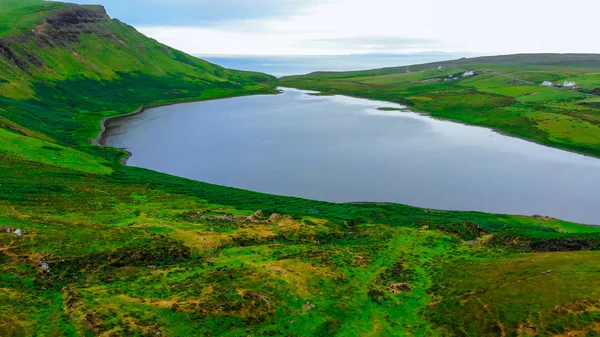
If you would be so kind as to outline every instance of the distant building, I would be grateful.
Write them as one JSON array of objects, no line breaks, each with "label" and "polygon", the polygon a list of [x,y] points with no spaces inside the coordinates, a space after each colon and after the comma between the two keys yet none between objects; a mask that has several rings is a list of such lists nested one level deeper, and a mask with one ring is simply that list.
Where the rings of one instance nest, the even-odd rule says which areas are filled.
[{"label": "distant building", "polygon": [[469,71],[465,72],[462,76],[465,77],[474,76],[475,74],[475,72],[473,71]]},{"label": "distant building", "polygon": [[440,66],[439,65],[438,70],[440,70],[444,67]]},{"label": "distant building", "polygon": [[575,87],[576,85],[576,83],[571,81],[565,81],[563,85],[565,87]]},{"label": "distant building", "polygon": [[540,85],[547,87],[552,87],[553,85],[553,83],[549,81],[545,81]]}]

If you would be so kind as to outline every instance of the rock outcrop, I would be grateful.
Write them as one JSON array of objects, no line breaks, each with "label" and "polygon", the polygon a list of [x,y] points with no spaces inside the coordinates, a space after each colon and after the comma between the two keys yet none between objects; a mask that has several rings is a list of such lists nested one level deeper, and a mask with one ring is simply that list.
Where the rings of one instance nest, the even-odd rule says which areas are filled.
[{"label": "rock outcrop", "polygon": [[80,38],[82,34],[96,34],[104,38],[120,41],[105,25],[111,21],[103,6],[85,6],[70,4],[68,6],[57,10],[40,24],[32,30],[15,36],[11,36],[0,39],[0,56],[6,59],[11,64],[25,71],[26,71],[32,66],[39,67],[43,67],[44,65],[40,58],[28,49],[28,45],[33,45],[37,47],[66,47],[74,43],[80,42]]}]

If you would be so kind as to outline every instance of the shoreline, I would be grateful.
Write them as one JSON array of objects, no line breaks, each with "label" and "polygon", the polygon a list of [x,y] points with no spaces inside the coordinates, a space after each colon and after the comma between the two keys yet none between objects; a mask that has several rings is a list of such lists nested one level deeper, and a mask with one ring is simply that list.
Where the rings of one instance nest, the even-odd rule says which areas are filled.
[{"label": "shoreline", "polygon": [[[101,120],[100,123],[101,128],[96,137],[90,140],[91,144],[95,146],[104,147],[108,147],[105,143],[106,137],[106,129],[107,131],[106,123],[111,120],[130,117],[136,115],[143,113],[147,109],[157,107],[166,106],[181,103],[190,103],[195,101],[186,101],[184,102],[162,103],[152,105],[142,106],[139,107],[133,111],[126,114],[109,117],[107,117]],[[120,160],[120,165],[127,166],[127,161],[131,158],[133,154],[125,148],[116,148],[125,152],[125,157]]]},{"label": "shoreline", "polygon": [[[397,111],[412,113],[441,121],[455,123],[467,126],[487,129],[501,136],[509,137],[518,139],[541,146],[580,155],[586,157],[598,159],[600,160],[600,156],[596,156],[575,150],[557,147],[542,143],[521,136],[510,134],[504,131],[498,130],[491,127],[481,125],[471,124],[461,121],[431,115],[430,113],[416,110],[409,105],[404,103],[394,102],[363,97],[354,94],[336,93],[327,93],[310,89],[303,89],[291,87],[278,86],[273,89],[276,93],[263,93],[236,95],[232,96],[198,99],[193,99],[171,102],[166,102],[147,105],[143,105],[131,112],[126,114],[107,117],[100,121],[101,128],[96,137],[89,140],[92,145],[103,147],[107,145],[104,143],[106,127],[106,122],[113,119],[124,118],[143,113],[146,109],[187,103],[191,103],[215,100],[236,98],[241,97],[263,95],[275,95],[282,94],[285,89],[289,89],[303,91],[308,95],[313,96],[335,96],[337,95],[377,102],[396,104],[403,107]],[[129,154],[123,161],[124,166],[127,161],[132,154],[124,148],[120,148]]]},{"label": "shoreline", "polygon": [[[326,93],[319,91],[308,89],[303,89],[291,87],[278,86],[273,89],[276,93],[263,93],[236,95],[232,96],[197,99],[193,99],[179,101],[158,103],[141,106],[129,113],[121,115],[112,116],[104,118],[100,121],[101,128],[96,137],[90,140],[90,143],[95,146],[106,147],[105,140],[106,123],[110,120],[129,117],[142,113],[148,109],[173,105],[225,99],[229,99],[242,97],[264,95],[278,95],[283,93],[287,89],[302,91],[311,96],[334,96],[339,95],[376,102],[396,104],[403,108],[397,111],[412,113],[441,121],[455,123],[471,127],[482,128],[487,129],[499,135],[522,140],[534,144],[556,150],[563,151],[583,156],[600,160],[600,157],[574,150],[556,147],[538,142],[530,139],[515,135],[510,134],[487,126],[477,125],[451,119],[434,116],[427,112],[415,110],[408,105],[403,103],[372,99],[351,94],[337,93]],[[128,154],[121,162],[122,165],[126,165],[127,161],[133,154],[125,148],[119,148]]]},{"label": "shoreline", "polygon": [[[124,114],[106,117],[100,120],[100,130],[95,138],[90,139],[90,143],[95,146],[104,147],[108,147],[105,142],[106,138],[106,129],[107,131],[106,123],[111,120],[116,120],[121,118],[125,118],[140,114],[144,112],[148,109],[173,105],[199,102],[223,99],[228,99],[242,97],[264,95],[277,95],[284,92],[277,87],[275,89],[276,93],[254,93],[222,97],[206,98],[195,98],[185,99],[181,101],[167,102],[158,103],[141,106],[131,112]],[[122,150],[128,155],[120,161],[122,165],[126,165],[128,160],[133,154],[125,148],[116,148]]]},{"label": "shoreline", "polygon": [[[493,127],[475,124],[470,124],[466,122],[444,117],[434,116],[430,113],[417,110],[412,108],[409,104],[373,99],[349,93],[327,93],[319,92],[311,95],[318,96],[345,96],[359,99],[363,99],[375,102],[381,102],[397,104],[405,107],[407,109],[401,110],[396,110],[402,112],[413,113],[441,121],[454,123],[472,127],[488,129],[497,134],[503,136],[518,139],[541,146],[557,150],[571,153],[583,156],[600,160],[600,155],[596,156],[591,154],[582,152],[575,150],[558,147],[547,144],[541,143],[525,137],[511,134],[500,130],[494,129]],[[315,91],[311,89],[304,89],[292,88],[294,89],[306,91]]]},{"label": "shoreline", "polygon": [[[232,96],[219,98],[201,99],[194,99],[172,102],[165,102],[141,106],[134,110],[126,114],[107,117],[100,121],[101,129],[96,138],[91,140],[92,144],[97,146],[106,147],[107,133],[106,131],[110,128],[107,123],[113,119],[126,118],[140,114],[144,112],[148,109],[160,107],[188,103],[237,98],[252,96],[263,96],[278,95],[283,93],[287,90],[294,91],[299,91],[310,96],[335,96],[340,94],[324,94],[322,92],[286,87],[276,87],[276,93],[268,94],[261,93],[248,95]],[[381,107],[377,109],[385,111],[387,109],[401,113],[408,113],[443,122],[460,124],[470,127],[485,129],[499,135],[511,138],[519,139],[539,146],[543,146],[553,150],[569,152],[580,155],[587,155],[549,146],[518,137],[503,133],[488,127],[468,124],[441,118],[437,118],[426,113],[415,111],[404,104],[355,96],[341,94],[343,96],[364,100],[376,103],[390,103],[397,106],[392,108]],[[384,202],[361,201],[352,201],[348,202],[340,202],[340,204],[400,204],[397,202],[390,201]],[[128,161],[133,154],[125,148],[116,148],[123,151],[125,155],[120,160],[120,164],[126,166]],[[462,212],[473,212],[491,214],[487,212],[479,210],[462,210]],[[582,223],[582,225],[589,226],[600,227],[600,224]],[[516,216],[532,217],[532,215],[522,214],[510,214]],[[406,206],[427,209],[427,207],[422,207],[404,204]],[[441,209],[448,211],[456,211],[456,209]],[[505,213],[496,213],[500,215]]]}]

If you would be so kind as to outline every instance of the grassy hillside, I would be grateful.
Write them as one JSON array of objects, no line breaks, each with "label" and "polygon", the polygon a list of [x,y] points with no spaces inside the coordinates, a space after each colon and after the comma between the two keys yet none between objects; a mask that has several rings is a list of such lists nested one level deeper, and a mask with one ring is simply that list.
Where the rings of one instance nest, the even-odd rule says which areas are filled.
[{"label": "grassy hillside", "polygon": [[190,56],[161,44],[144,36],[131,27],[117,20],[111,20],[101,6],[83,6],[34,0],[3,1],[0,8],[7,24],[0,27],[0,91],[3,117],[18,125],[14,127],[42,133],[56,140],[74,145],[86,143],[86,138],[99,130],[98,118],[130,112],[143,104],[232,96],[271,91],[274,77],[262,74],[229,70]]},{"label": "grassy hillside", "polygon": [[554,335],[591,336],[600,333],[598,258],[600,246],[600,229],[550,219],[465,212],[436,211],[389,204],[335,204],[256,193],[211,185],[121,165],[122,151],[89,145],[104,117],[127,113],[141,105],[271,92],[276,84],[271,76],[229,70],[201,61],[146,38],[130,27],[107,17],[102,8],[27,0],[0,0],[0,267],[0,336],[499,336]]},{"label": "grassy hillside", "polygon": [[[489,127],[507,134],[534,141],[546,145],[600,157],[600,70],[600,55],[570,54],[525,54],[517,55],[473,58],[404,67],[337,73],[320,72],[302,76],[292,76],[281,79],[284,86],[318,90],[328,94],[338,93],[401,103],[421,112],[440,118]],[[576,88],[556,87],[568,81],[575,82]],[[541,86],[544,81],[553,82],[554,87]],[[473,76],[462,76],[469,71],[474,71]]]}]

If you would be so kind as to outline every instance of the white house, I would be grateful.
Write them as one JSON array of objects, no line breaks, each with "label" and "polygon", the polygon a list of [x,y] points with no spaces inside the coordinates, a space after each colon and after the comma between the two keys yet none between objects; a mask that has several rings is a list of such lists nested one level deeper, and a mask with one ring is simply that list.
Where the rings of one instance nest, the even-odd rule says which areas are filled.
[{"label": "white house", "polygon": [[473,71],[468,71],[466,72],[461,76],[466,77],[467,77],[475,75],[475,72]]},{"label": "white house", "polygon": [[565,81],[563,85],[563,87],[575,87],[576,85],[576,83],[571,81]]},{"label": "white house", "polygon": [[553,85],[553,83],[549,81],[545,81],[540,85],[547,87],[552,87]]}]

